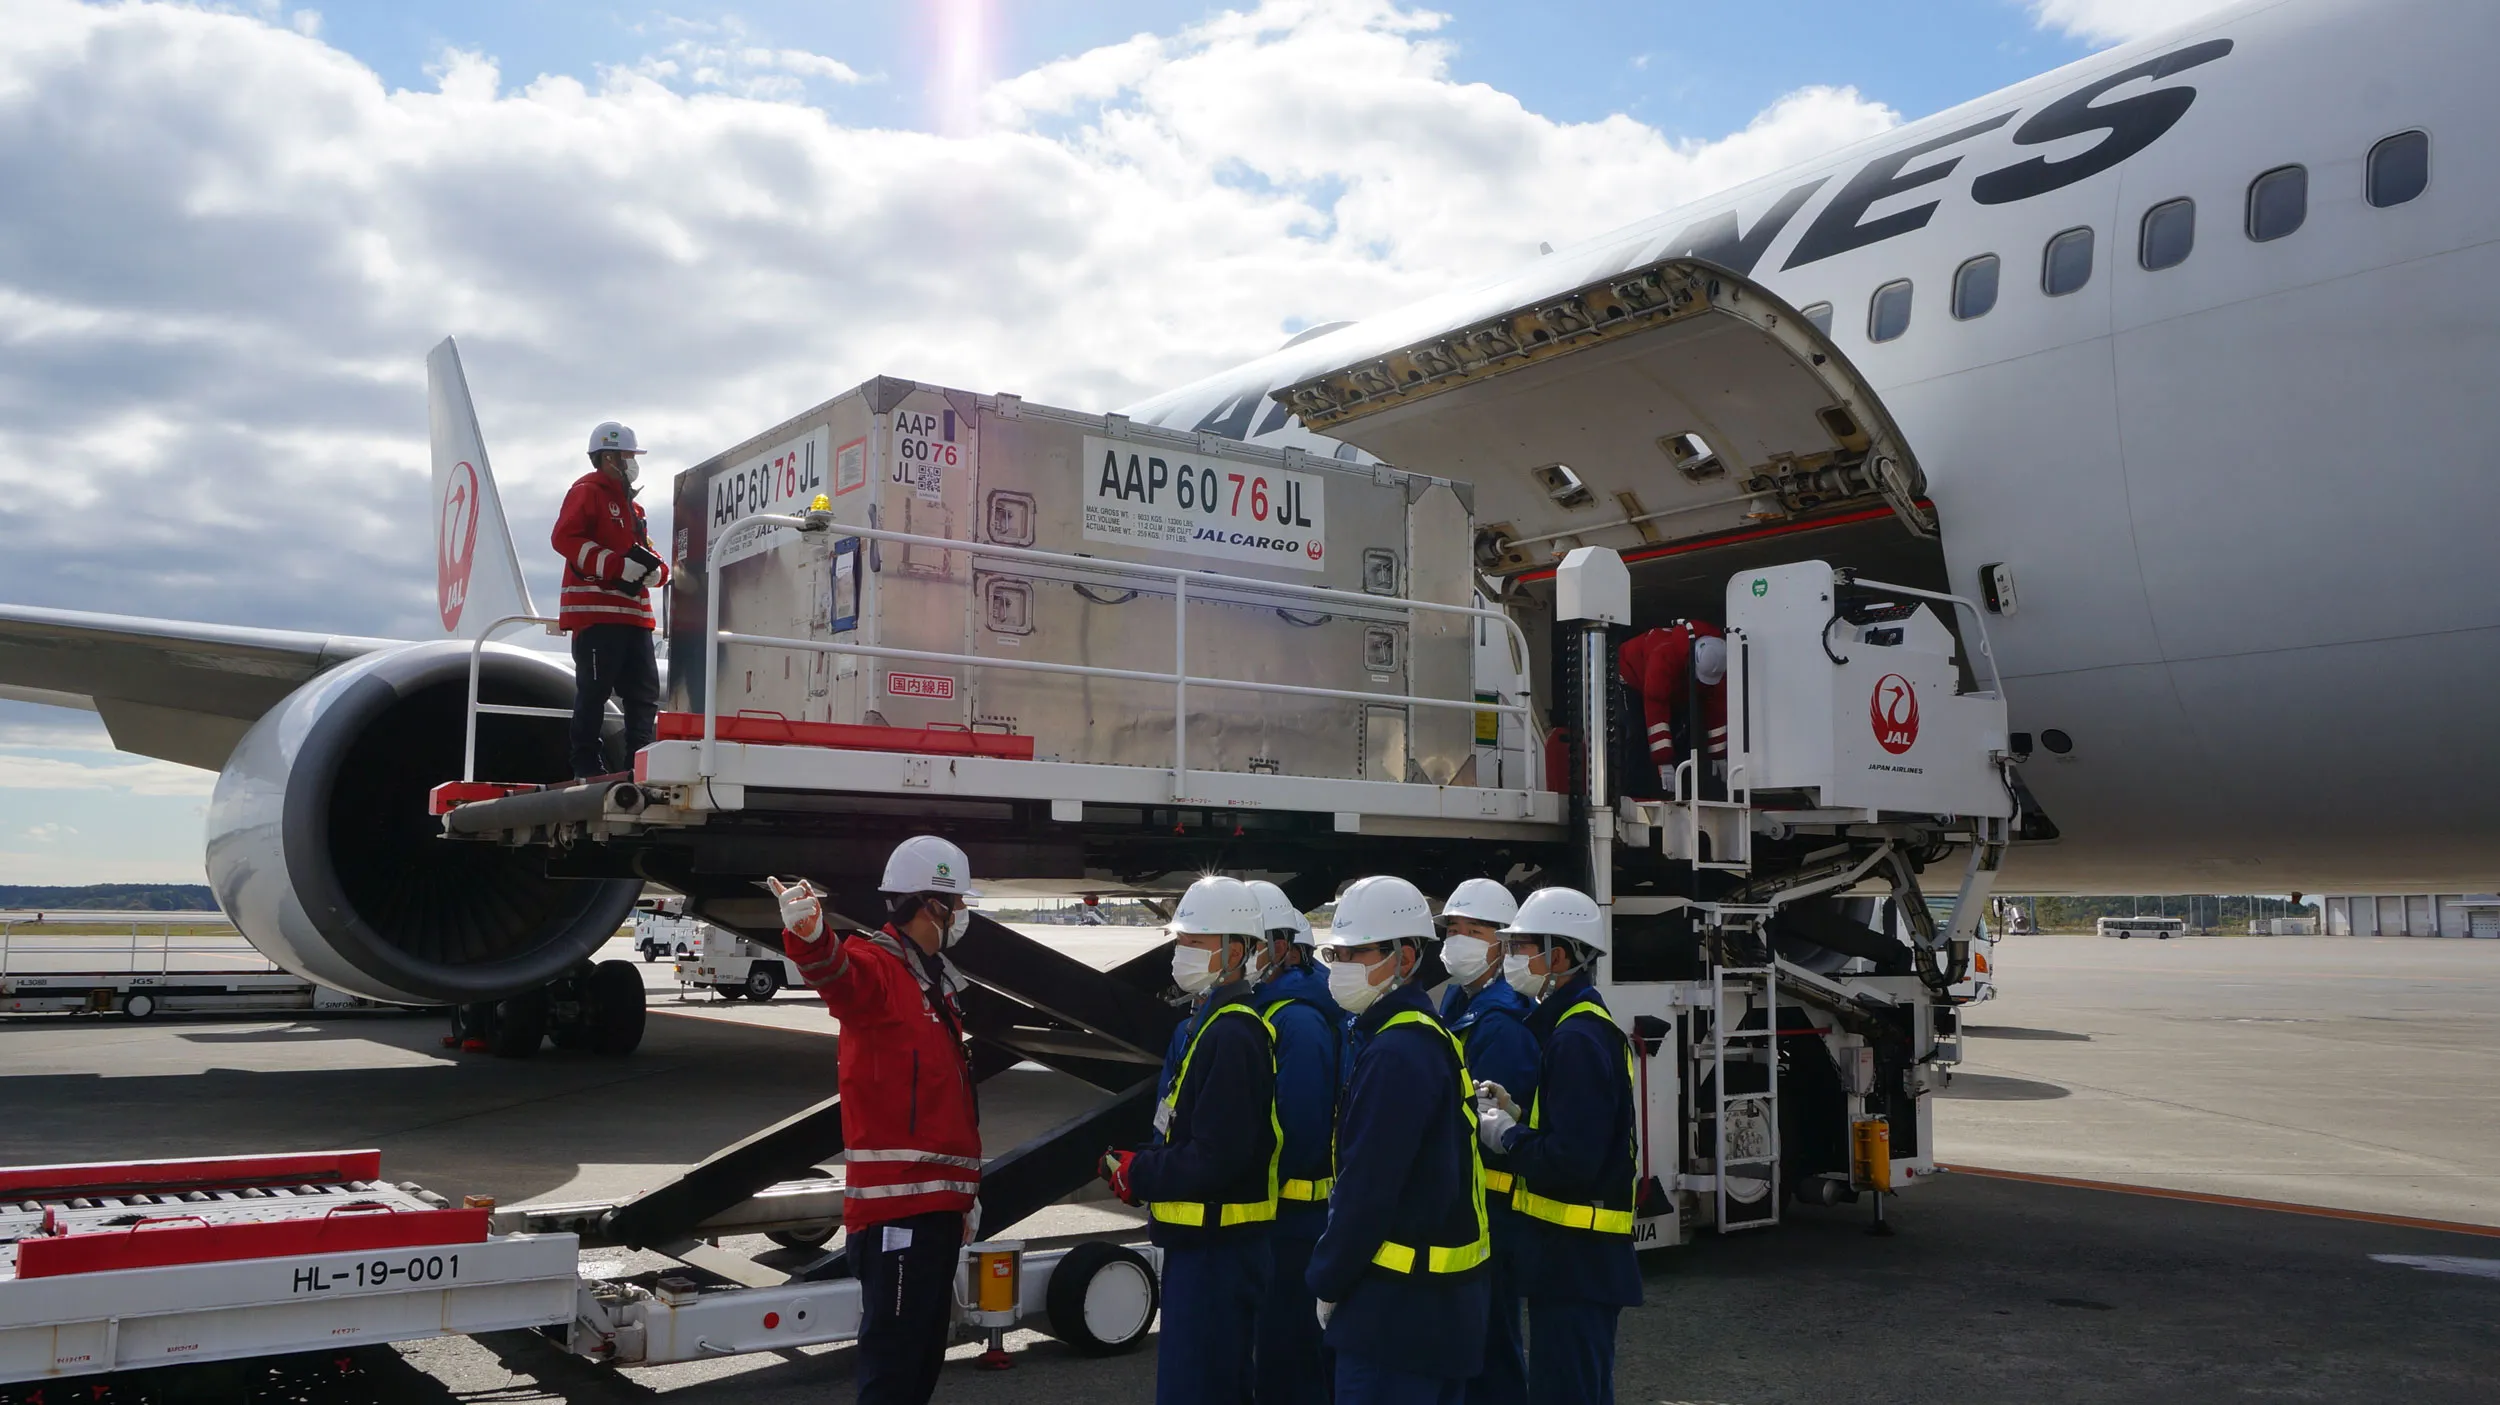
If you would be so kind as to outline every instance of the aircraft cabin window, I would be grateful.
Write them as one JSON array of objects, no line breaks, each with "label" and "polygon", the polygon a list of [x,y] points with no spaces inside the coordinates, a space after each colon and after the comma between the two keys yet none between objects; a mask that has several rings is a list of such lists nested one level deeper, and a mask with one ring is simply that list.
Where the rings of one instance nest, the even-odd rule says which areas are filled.
[{"label": "aircraft cabin window", "polygon": [[2088,226],[2057,233],[2048,243],[2044,252],[2042,287],[2049,296],[2063,296],[2081,290],[2091,279],[2094,253],[2094,234]]},{"label": "aircraft cabin window", "polygon": [[1984,315],[1993,309],[1998,298],[2000,259],[1996,254],[1986,254],[1969,259],[1957,269],[1953,282],[1952,313],[1957,320],[1970,320]]},{"label": "aircraft cabin window", "polygon": [[2195,216],[2192,199],[2178,198],[2155,205],[2144,215],[2140,233],[2139,262],[2144,269],[2157,271],[2174,267],[2186,260],[2193,249]]},{"label": "aircraft cabin window", "polygon": [[1833,319],[1833,305],[1829,302],[1817,302],[1799,310],[1803,318],[1826,336],[1830,335]]},{"label": "aircraft cabin window", "polygon": [[1870,341],[1881,343],[1896,339],[1905,333],[1910,323],[1913,289],[1910,280],[1895,280],[1876,289],[1870,301],[1868,332]]},{"label": "aircraft cabin window", "polygon": [[2265,242],[2285,237],[2297,231],[2306,220],[2307,174],[2305,167],[2295,165],[2282,167],[2263,173],[2251,183],[2248,194],[2247,235],[2254,242]]},{"label": "aircraft cabin window", "polygon": [[2427,187],[2429,150],[2427,134],[2416,129],[2383,139],[2372,148],[2367,162],[2367,199],[2372,206],[2383,208],[2406,203],[2418,197]]}]

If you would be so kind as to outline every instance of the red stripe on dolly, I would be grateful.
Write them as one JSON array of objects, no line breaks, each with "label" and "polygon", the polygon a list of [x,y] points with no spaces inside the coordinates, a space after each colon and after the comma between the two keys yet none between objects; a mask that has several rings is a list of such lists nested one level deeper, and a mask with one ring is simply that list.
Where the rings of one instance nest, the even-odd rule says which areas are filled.
[{"label": "red stripe on dolly", "polygon": [[202,1188],[241,1185],[328,1183],[378,1180],[380,1173],[379,1150],[335,1151],[0,1168],[0,1197],[22,1200],[46,1198],[46,1193],[85,1195],[150,1192],[167,1187]]},{"label": "red stripe on dolly", "polygon": [[[1894,514],[1888,506],[1762,528],[1737,530],[1665,545],[1618,553],[1627,564],[1738,543],[1879,519]],[[1530,583],[1552,578],[1556,569],[1550,566],[1522,574],[1514,579]],[[1918,504],[1932,509],[1932,504],[1921,498]]]},{"label": "red stripe on dolly", "polygon": [[392,1210],[385,1207],[361,1213],[335,1211],[323,1218],[223,1225],[189,1223],[178,1217],[109,1231],[24,1239],[18,1242],[17,1277],[26,1279],[97,1272],[339,1252],[361,1252],[485,1242],[491,1213],[483,1209]]},{"label": "red stripe on dolly", "polygon": [[[1036,755],[1034,737],[953,727],[918,728],[796,721],[773,714],[748,712],[715,717],[715,739],[752,744],[806,745],[835,749],[1030,760]],[[698,740],[704,735],[701,714],[662,712],[657,720],[657,741]]]}]

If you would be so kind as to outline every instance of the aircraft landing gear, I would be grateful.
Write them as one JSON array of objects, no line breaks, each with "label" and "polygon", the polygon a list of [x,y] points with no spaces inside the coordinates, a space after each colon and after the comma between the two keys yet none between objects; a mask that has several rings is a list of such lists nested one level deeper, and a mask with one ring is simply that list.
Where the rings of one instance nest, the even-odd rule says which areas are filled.
[{"label": "aircraft landing gear", "polygon": [[645,993],[641,975],[632,962],[613,960],[582,964],[544,988],[500,1001],[453,1007],[450,1046],[491,1053],[504,1058],[531,1058],[545,1041],[562,1050],[582,1050],[615,1058],[634,1052],[643,1037],[646,1019]]}]

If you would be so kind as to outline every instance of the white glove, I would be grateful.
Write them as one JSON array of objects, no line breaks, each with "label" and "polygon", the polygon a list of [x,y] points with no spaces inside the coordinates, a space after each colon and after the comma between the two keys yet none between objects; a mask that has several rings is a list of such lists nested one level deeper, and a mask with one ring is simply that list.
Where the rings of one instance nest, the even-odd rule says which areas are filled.
[{"label": "white glove", "polygon": [[1515,1122],[1518,1112],[1518,1106],[1506,1089],[1496,1082],[1482,1081],[1476,1085],[1477,1096],[1480,1102],[1488,1101],[1494,1106],[1509,1114]]},{"label": "white glove", "polygon": [[629,558],[620,568],[620,580],[626,584],[639,584],[653,574],[653,568],[641,562]]},{"label": "white glove", "polygon": [[768,885],[778,901],[784,929],[803,941],[814,941],[821,935],[823,926],[821,895],[811,882],[804,880],[786,886],[775,879],[767,879]]},{"label": "white glove", "polygon": [[1504,1139],[1518,1124],[1514,1113],[1497,1104],[1483,1108],[1478,1114],[1478,1132],[1485,1149],[1499,1153],[1506,1150]]},{"label": "white glove", "polygon": [[1323,1300],[1318,1300],[1315,1305],[1318,1325],[1324,1330],[1337,1307],[1336,1303]]}]

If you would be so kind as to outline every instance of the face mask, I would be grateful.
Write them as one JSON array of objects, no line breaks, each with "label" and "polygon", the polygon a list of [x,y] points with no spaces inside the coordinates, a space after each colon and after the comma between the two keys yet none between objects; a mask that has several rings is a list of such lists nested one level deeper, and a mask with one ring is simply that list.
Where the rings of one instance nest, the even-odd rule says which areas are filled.
[{"label": "face mask", "polygon": [[1329,965],[1328,981],[1330,995],[1340,1007],[1353,1014],[1359,1014],[1385,993],[1383,986],[1374,984],[1371,979],[1373,967],[1349,959]]},{"label": "face mask", "polygon": [[968,908],[957,908],[953,912],[942,941],[942,947],[953,947],[968,931],[971,915]]},{"label": "face mask", "polygon": [[639,467],[638,458],[634,456],[627,456],[624,460],[622,468],[623,478],[626,484],[630,487],[638,484],[639,474]]},{"label": "face mask", "polygon": [[1484,939],[1464,934],[1453,934],[1444,940],[1440,952],[1443,964],[1453,978],[1463,985],[1472,985],[1490,966],[1491,944]]},{"label": "face mask", "polygon": [[1532,1000],[1541,999],[1548,977],[1533,973],[1530,968],[1532,957],[1514,953],[1505,956],[1502,967],[1503,980],[1518,993]]},{"label": "face mask", "polygon": [[1218,953],[1177,945],[1172,954],[1173,981],[1184,993],[1193,996],[1204,993],[1216,983],[1219,973],[1213,965]]}]

